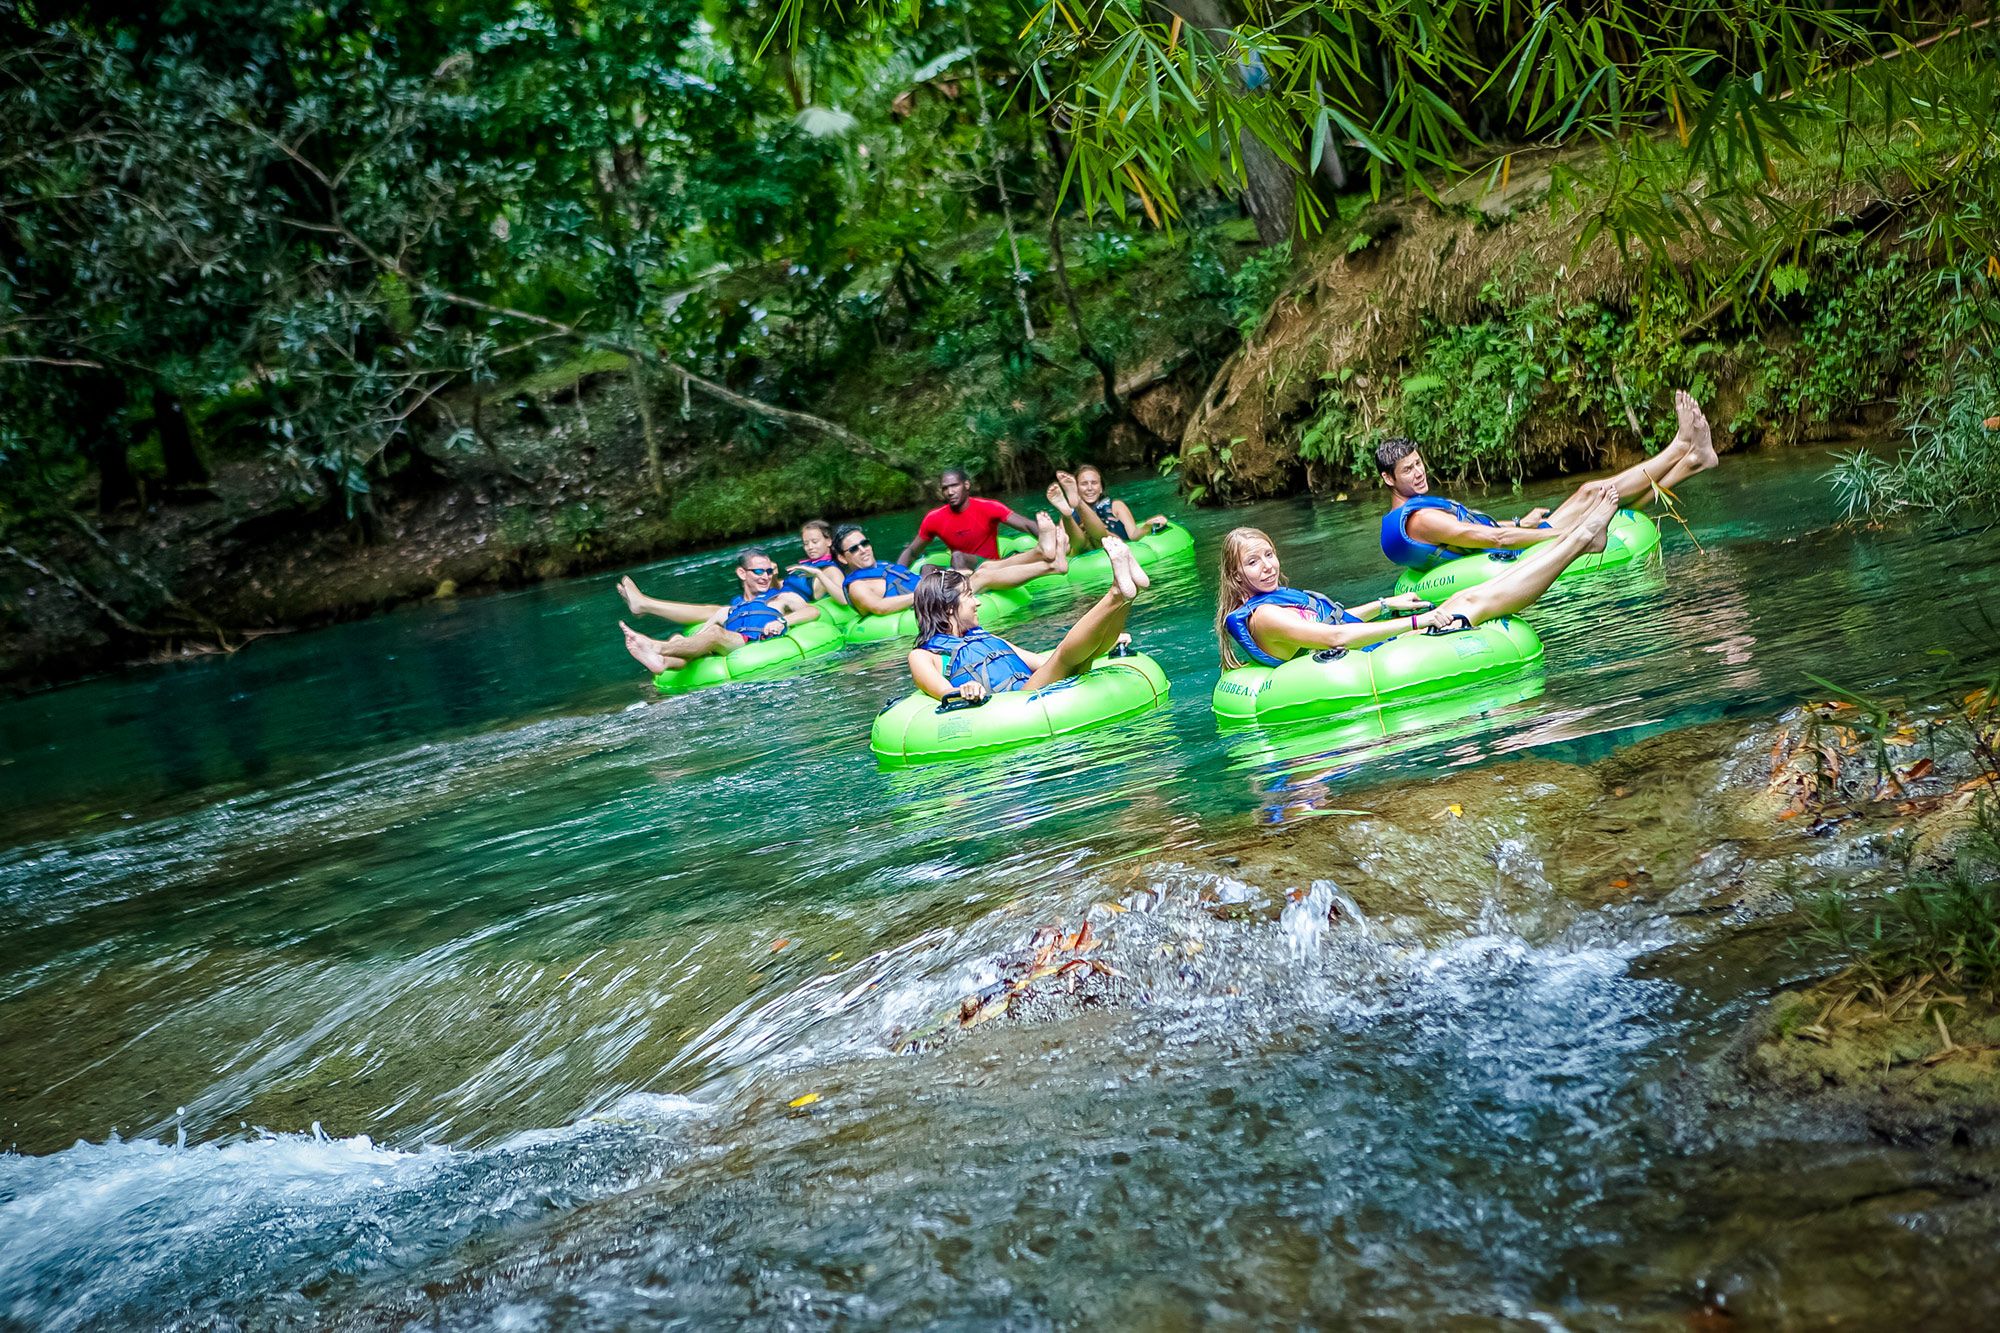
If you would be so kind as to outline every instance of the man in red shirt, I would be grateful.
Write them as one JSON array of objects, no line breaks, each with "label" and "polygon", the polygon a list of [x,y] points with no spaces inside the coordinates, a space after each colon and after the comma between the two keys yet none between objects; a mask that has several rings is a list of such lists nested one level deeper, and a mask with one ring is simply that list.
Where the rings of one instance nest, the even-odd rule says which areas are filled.
[{"label": "man in red shirt", "polygon": [[914,538],[902,553],[898,564],[911,565],[933,538],[940,539],[953,554],[953,566],[970,569],[979,560],[999,557],[997,531],[1002,524],[1033,536],[1040,536],[1034,522],[1001,502],[971,496],[969,477],[963,470],[952,468],[941,474],[940,493],[945,503],[925,515]]}]

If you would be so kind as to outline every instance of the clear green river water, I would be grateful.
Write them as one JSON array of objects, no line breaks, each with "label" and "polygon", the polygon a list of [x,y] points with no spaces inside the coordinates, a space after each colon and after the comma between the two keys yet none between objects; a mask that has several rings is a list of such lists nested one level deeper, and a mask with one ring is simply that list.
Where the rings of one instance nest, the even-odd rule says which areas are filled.
[{"label": "clear green river water", "polygon": [[[873,713],[905,687],[900,650],[850,651],[793,677],[660,700],[619,645],[614,575],[433,604],[0,704],[0,1327],[1119,1326],[1685,1326],[1703,1277],[1667,1256],[1758,1211],[1744,1160],[1681,1152],[1647,1116],[1668,1071],[1719,1042],[1796,965],[1770,958],[1721,969],[1663,916],[1628,902],[1473,912],[1413,935],[1380,922],[1380,895],[1423,885],[1427,865],[1379,857],[1369,875],[1242,918],[1190,912],[1172,968],[1206,970],[1200,999],[1119,1004],[1041,1023],[990,1022],[930,1051],[899,1040],[987,983],[1041,923],[1080,921],[1096,902],[1193,885],[1245,892],[1203,859],[1215,848],[1307,823],[1337,845],[1344,802],[1530,756],[1588,760],[1699,722],[1772,716],[1813,690],[1808,671],[1863,689],[1915,684],[2000,583],[2000,544],[1983,535],[1838,529],[1819,453],[1734,455],[1682,494],[1698,545],[1670,524],[1658,573],[1565,587],[1529,615],[1548,645],[1541,677],[1458,710],[1362,723],[1280,747],[1218,735],[1210,715],[1216,549],[1237,522],[1269,530],[1294,581],[1352,602],[1387,590],[1372,497],[1190,513],[1200,562],[1159,576],[1131,627],[1173,680],[1173,708],[1115,730],[975,764],[882,774],[865,745]],[[1799,1252],[1855,1245],[1783,1214],[1784,1251],[1745,1238],[1729,1274],[1776,1310],[1825,1273],[1799,1267]],[[733,549],[632,570],[649,592],[722,597]],[[1077,608],[1049,604],[1008,636],[1045,648]],[[1163,482],[1113,483],[1141,514],[1175,503]],[[1888,1246],[1883,1301],[1928,1260]],[[1143,983],[1169,964],[1115,948],[1105,956]],[[889,550],[914,529],[914,512],[867,525]],[[1778,1176],[1823,1157],[1772,1147]],[[1699,1218],[1663,1199],[1707,1199]]]}]

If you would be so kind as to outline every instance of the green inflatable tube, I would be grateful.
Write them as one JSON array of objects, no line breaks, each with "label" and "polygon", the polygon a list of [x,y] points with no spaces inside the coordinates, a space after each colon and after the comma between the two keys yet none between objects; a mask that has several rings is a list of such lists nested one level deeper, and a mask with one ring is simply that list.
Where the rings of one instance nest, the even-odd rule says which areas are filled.
[{"label": "green inflatable tube", "polygon": [[791,626],[785,635],[748,644],[730,654],[701,657],[684,667],[655,675],[654,684],[662,693],[677,694],[717,684],[773,674],[804,659],[823,655],[839,649],[846,641],[840,626],[823,617]]},{"label": "green inflatable tube", "polygon": [[[1659,547],[1661,538],[1656,523],[1648,516],[1635,510],[1621,509],[1610,523],[1606,551],[1577,559],[1557,578],[1559,583],[1587,574],[1637,567]],[[1414,592],[1438,602],[1455,592],[1484,583],[1509,569],[1514,562],[1487,555],[1472,555],[1451,560],[1428,571],[1405,570],[1397,580],[1394,591],[1399,594]]]},{"label": "green inflatable tube", "polygon": [[[1034,593],[1055,594],[1074,589],[1108,588],[1113,581],[1109,560],[1102,550],[1091,550],[1071,557],[1067,574],[1045,574],[1022,586]],[[1192,556],[1194,544],[1192,534],[1183,526],[1170,522],[1165,527],[1127,543],[1137,563],[1150,572],[1164,561]],[[1033,540],[1017,533],[1000,538],[1002,556],[1032,549],[1035,544]],[[940,553],[924,557],[920,564],[944,565],[949,557]]]},{"label": "green inflatable tube", "polygon": [[1303,653],[1277,667],[1250,666],[1224,671],[1214,690],[1211,707],[1223,727],[1284,723],[1327,717],[1497,680],[1539,664],[1544,650],[1538,635],[1525,621],[1505,616],[1466,631],[1443,634],[1405,633],[1370,650],[1350,650],[1338,653]]},{"label": "green inflatable tube", "polygon": [[883,768],[888,769],[987,755],[1106,725],[1146,713],[1167,701],[1170,689],[1162,668],[1149,655],[1135,652],[1098,658],[1083,675],[1032,693],[1016,691],[993,696],[979,706],[943,705],[920,690],[890,704],[877,716],[871,729],[870,746]]},{"label": "green inflatable tube", "polygon": [[[896,640],[915,641],[917,630],[913,610],[908,608],[889,615],[863,615],[844,607],[853,618],[845,627],[846,641],[851,644],[875,643]],[[1031,598],[1021,587],[988,590],[977,594],[983,620],[990,619],[996,624],[1017,618],[1029,608]]]},{"label": "green inflatable tube", "polygon": [[[1194,545],[1192,534],[1183,526],[1170,522],[1166,526],[1143,537],[1128,540],[1127,545],[1140,567],[1150,572],[1168,560],[1191,557]],[[1070,558],[1068,573],[1063,576],[1051,575],[1027,585],[1038,590],[1045,583],[1054,584],[1065,578],[1075,588],[1109,587],[1114,582],[1109,559],[1100,548]]]}]

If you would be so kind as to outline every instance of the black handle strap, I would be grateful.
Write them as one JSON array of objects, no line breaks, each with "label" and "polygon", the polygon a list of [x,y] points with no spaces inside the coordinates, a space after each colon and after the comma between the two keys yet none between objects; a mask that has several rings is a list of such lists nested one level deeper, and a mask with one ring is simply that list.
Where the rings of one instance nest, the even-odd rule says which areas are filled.
[{"label": "black handle strap", "polygon": [[1347,654],[1348,649],[1341,647],[1331,647],[1315,650],[1311,655],[1311,659],[1316,662],[1327,663],[1339,660]]},{"label": "black handle strap", "polygon": [[1426,630],[1426,634],[1430,636],[1440,636],[1466,632],[1476,628],[1466,615],[1454,612],[1450,618],[1455,624],[1443,627],[1433,626]]},{"label": "black handle strap", "polygon": [[952,691],[941,700],[936,712],[941,714],[973,708],[983,705],[991,696],[977,700],[966,699],[959,691]]}]

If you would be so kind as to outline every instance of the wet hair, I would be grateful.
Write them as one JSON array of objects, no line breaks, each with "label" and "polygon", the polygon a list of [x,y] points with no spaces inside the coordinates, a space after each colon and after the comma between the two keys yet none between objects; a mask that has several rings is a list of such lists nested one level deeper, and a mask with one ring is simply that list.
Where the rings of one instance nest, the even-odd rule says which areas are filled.
[{"label": "wet hair", "polygon": [[1257,540],[1275,546],[1263,531],[1249,527],[1239,527],[1227,533],[1222,546],[1217,613],[1214,626],[1225,670],[1247,665],[1238,657],[1236,640],[1227,632],[1227,616],[1254,595],[1243,573],[1244,556],[1249,546]]},{"label": "wet hair", "polygon": [[968,483],[971,481],[969,473],[962,468],[952,467],[944,470],[940,475],[940,484],[947,483],[952,479],[957,478]]},{"label": "wet hair", "polygon": [[865,535],[864,531],[860,526],[852,524],[843,524],[833,530],[832,537],[832,552],[836,559],[840,557],[851,535]]},{"label": "wet hair", "polygon": [[1087,472],[1097,475],[1101,483],[1103,479],[1102,470],[1095,465],[1086,463],[1077,466],[1072,474],[1080,478],[1083,473]]},{"label": "wet hair", "polygon": [[775,565],[776,561],[763,548],[752,547],[743,549],[736,561],[736,569],[747,569],[753,559],[761,558]]},{"label": "wet hair", "polygon": [[801,532],[814,531],[825,536],[831,542],[835,529],[828,521],[821,519],[811,519],[801,525]]},{"label": "wet hair", "polygon": [[1386,475],[1392,474],[1397,464],[1403,459],[1418,450],[1418,444],[1409,438],[1397,436],[1386,439],[1375,449],[1375,456],[1380,472]]},{"label": "wet hair", "polygon": [[969,588],[970,576],[956,569],[931,567],[924,572],[914,589],[912,609],[917,625],[919,642],[935,634],[950,634],[954,632],[953,623],[962,593]]}]

